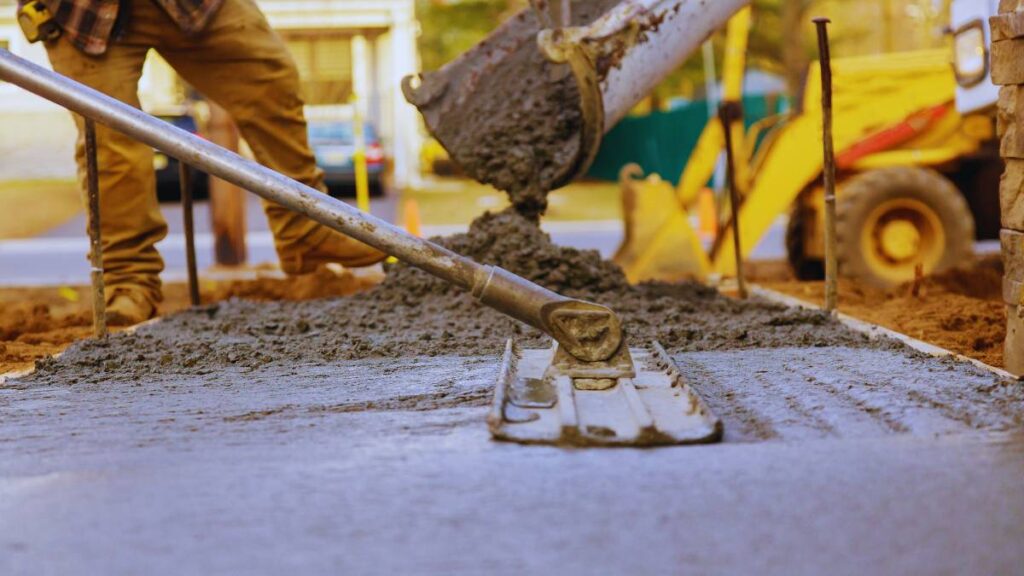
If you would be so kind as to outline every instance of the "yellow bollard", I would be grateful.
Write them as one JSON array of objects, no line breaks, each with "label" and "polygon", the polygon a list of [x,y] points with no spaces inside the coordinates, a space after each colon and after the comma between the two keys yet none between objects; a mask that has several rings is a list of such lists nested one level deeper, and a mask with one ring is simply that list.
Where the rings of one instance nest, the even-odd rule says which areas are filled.
[{"label": "yellow bollard", "polygon": [[355,171],[356,194],[357,206],[362,212],[370,212],[369,182],[367,164],[365,134],[363,119],[360,113],[357,111],[354,117],[353,127],[354,131],[356,149],[353,155],[353,159]]},{"label": "yellow bollard", "polygon": [[703,241],[711,241],[715,239],[718,233],[718,227],[719,223],[718,212],[713,190],[705,186],[701,191],[698,197],[698,211],[699,233]]}]

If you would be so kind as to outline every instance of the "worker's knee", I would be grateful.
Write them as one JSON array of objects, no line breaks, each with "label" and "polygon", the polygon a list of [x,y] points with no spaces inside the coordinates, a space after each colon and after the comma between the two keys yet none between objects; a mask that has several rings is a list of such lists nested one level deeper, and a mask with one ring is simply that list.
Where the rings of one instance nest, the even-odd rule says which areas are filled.
[{"label": "worker's knee", "polygon": [[225,107],[231,109],[233,116],[240,126],[255,121],[262,121],[283,117],[288,118],[300,113],[304,104],[300,95],[301,85],[297,68],[290,55],[285,51],[269,60],[257,63],[253,72],[253,83],[241,83],[228,89],[228,103]]}]

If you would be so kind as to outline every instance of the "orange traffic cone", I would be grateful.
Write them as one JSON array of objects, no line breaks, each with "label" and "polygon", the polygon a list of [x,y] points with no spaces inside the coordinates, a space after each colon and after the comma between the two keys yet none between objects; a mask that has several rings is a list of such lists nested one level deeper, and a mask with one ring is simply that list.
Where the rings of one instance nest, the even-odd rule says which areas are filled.
[{"label": "orange traffic cone", "polygon": [[411,198],[405,201],[403,209],[403,214],[404,226],[407,232],[417,237],[422,237],[422,226],[421,217],[417,201]]},{"label": "orange traffic cone", "polygon": [[703,241],[711,241],[717,236],[719,223],[718,219],[718,215],[714,193],[712,189],[706,187],[701,190],[698,199],[698,209],[699,233]]}]

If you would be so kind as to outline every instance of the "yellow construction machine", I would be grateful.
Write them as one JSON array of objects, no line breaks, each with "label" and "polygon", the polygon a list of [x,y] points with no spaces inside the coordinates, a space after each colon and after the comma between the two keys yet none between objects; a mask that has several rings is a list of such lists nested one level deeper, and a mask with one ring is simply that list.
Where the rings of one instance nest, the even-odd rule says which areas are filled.
[{"label": "yellow construction machine", "polygon": [[[991,110],[963,115],[955,107],[957,81],[947,50],[935,50],[833,60],[835,128],[838,173],[838,230],[840,271],[881,287],[913,279],[917,268],[927,274],[954,266],[972,257],[977,217],[985,222],[987,206],[998,210],[997,183],[1001,167],[995,135],[995,119]],[[798,277],[809,279],[823,275],[824,241],[823,163],[820,70],[815,63],[808,74],[802,105],[794,111],[757,122],[745,131],[741,114],[728,127],[736,144],[736,182],[742,197],[737,224],[727,217],[727,206],[717,206],[721,225],[710,250],[706,250],[693,228],[690,215],[714,171],[724,146],[723,126],[716,118],[708,123],[676,188],[655,174],[644,179],[635,166],[622,170],[626,238],[615,258],[633,282],[734,275],[736,264],[731,227],[739,225],[743,257],[748,257],[779,216],[790,212],[787,236],[788,257]],[[740,103],[751,14],[748,7],[729,21],[723,76],[724,102]]]}]

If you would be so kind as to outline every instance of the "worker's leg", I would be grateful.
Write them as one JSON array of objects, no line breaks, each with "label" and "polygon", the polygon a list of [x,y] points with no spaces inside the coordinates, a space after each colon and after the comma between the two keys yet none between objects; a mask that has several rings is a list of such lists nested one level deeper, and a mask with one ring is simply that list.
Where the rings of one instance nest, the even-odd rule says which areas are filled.
[{"label": "worker's leg", "polygon": [[[283,41],[271,28],[252,0],[226,0],[207,29],[197,36],[185,37],[169,33],[158,47],[161,54],[183,77],[205,95],[222,106],[231,114],[258,161],[262,164],[309,186],[324,191],[323,175],[309,146],[296,66]],[[284,270],[291,273],[308,272],[318,257],[324,261],[335,261],[354,266],[364,265],[381,260],[379,254],[308,219],[272,203],[264,204]]]},{"label": "worker's leg", "polygon": [[[153,306],[162,299],[159,275],[164,265],[154,245],[166,236],[167,226],[160,212],[156,196],[152,148],[98,123],[96,127],[104,275],[108,301],[126,290]],[[146,55],[145,47],[113,44],[105,55],[98,57],[86,56],[62,37],[46,46],[54,70],[133,106],[139,107],[137,87]],[[73,115],[79,131],[76,152],[79,181],[85,197],[86,163],[84,143],[84,121],[79,115]]]}]

